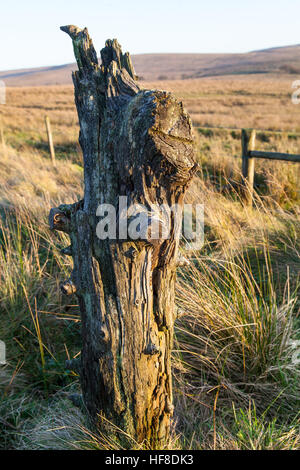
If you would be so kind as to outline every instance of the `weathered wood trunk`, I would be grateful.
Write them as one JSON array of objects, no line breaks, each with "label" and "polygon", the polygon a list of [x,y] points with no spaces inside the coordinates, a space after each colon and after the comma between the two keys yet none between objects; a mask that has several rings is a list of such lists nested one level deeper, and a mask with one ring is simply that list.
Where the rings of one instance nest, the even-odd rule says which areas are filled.
[{"label": "weathered wood trunk", "polygon": [[[79,71],[73,73],[76,103],[80,125],[80,142],[84,159],[84,199],[77,204],[60,206],[51,210],[49,219],[51,228],[68,232],[72,243],[64,252],[72,255],[75,264],[71,279],[62,283],[62,290],[67,294],[76,293],[79,300],[82,320],[82,351],[77,369],[79,369],[84,402],[91,417],[95,420],[102,415],[140,442],[146,439],[158,447],[168,435],[173,406],[172,401],[171,353],[174,321],[174,288],[181,221],[181,214],[175,216],[171,209],[174,204],[183,205],[183,195],[196,169],[191,122],[182,105],[170,94],[165,92],[140,90],[129,54],[123,54],[117,40],[108,40],[101,52],[102,64],[98,65],[97,57],[87,30],[71,26],[60,28],[71,36]],[[137,240],[117,225],[115,238],[99,239],[99,232],[99,204],[111,204],[124,222],[119,205],[119,196],[127,197],[127,205],[139,204],[145,206],[150,215],[142,231],[143,221],[139,227],[144,236]],[[158,217],[150,210],[156,204],[165,205],[158,226],[170,222],[170,238],[156,238],[148,228],[151,221]],[[139,207],[129,219],[135,223],[141,213]]]}]

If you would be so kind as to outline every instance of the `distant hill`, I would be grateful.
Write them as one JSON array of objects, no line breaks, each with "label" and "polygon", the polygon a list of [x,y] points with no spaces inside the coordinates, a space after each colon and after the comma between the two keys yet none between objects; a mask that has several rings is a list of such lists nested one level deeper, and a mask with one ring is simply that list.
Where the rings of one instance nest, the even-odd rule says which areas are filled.
[{"label": "distant hill", "polygon": [[[300,45],[273,48],[239,54],[141,54],[132,56],[137,75],[144,80],[150,81],[154,80],[192,78],[241,74],[258,74],[265,73],[300,74]],[[57,66],[34,68],[0,72],[0,80],[4,80],[7,86],[25,86],[62,85],[71,83],[71,71],[78,69],[75,63]]]}]

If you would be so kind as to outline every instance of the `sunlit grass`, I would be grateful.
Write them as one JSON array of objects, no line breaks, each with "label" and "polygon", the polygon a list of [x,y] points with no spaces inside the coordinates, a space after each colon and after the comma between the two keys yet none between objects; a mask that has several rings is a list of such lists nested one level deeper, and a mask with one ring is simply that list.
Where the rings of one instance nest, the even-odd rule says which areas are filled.
[{"label": "sunlit grass", "polygon": [[[199,172],[188,192],[186,202],[205,203],[205,244],[200,252],[184,254],[190,258],[191,265],[178,271],[177,300],[178,316],[173,356],[175,412],[169,448],[201,449],[299,449],[299,370],[296,365],[294,343],[299,337],[299,236],[300,232],[298,167],[294,164],[259,162],[256,167],[256,194],[253,208],[244,207],[241,189],[240,131],[201,129],[197,134]],[[80,318],[76,298],[66,301],[59,292],[59,281],[70,276],[71,258],[61,255],[60,249],[69,244],[66,234],[50,232],[47,219],[50,206],[77,201],[82,195],[82,170],[80,153],[76,145],[77,124],[71,88],[51,87],[47,89],[9,90],[11,100],[4,117],[7,146],[0,154],[0,338],[6,342],[8,362],[0,371],[0,447],[27,449],[122,449],[122,429],[119,440],[112,437],[113,432],[97,433],[90,429],[84,414],[69,401],[68,395],[79,392],[78,375],[65,369],[65,360],[80,355]],[[266,83],[235,81],[225,83],[221,98],[219,81],[159,82],[159,87],[170,87],[185,100],[195,122],[201,125],[248,127],[262,126],[269,120],[269,128],[278,128],[276,118],[271,116],[280,100],[289,98],[284,83],[275,83],[274,96],[266,93]],[[298,135],[258,133],[258,148],[298,153]],[[58,151],[57,168],[53,168],[49,158],[43,120],[45,111],[49,114]],[[266,111],[256,122],[252,111],[260,112],[260,105],[252,99],[256,92]],[[282,129],[297,129],[299,118],[293,127],[285,114],[278,125]],[[127,435],[127,447],[140,448]]]}]

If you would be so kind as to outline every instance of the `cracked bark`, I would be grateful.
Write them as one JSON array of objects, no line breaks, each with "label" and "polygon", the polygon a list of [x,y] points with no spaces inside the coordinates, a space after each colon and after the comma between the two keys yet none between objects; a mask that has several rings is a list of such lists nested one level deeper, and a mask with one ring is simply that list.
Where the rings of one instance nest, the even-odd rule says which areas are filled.
[{"label": "cracked bark", "polygon": [[[168,436],[173,407],[172,400],[171,352],[174,320],[174,290],[179,242],[176,232],[178,220],[173,217],[170,209],[173,204],[182,206],[184,193],[196,169],[191,122],[182,105],[171,94],[161,91],[141,90],[138,84],[129,54],[123,54],[117,40],[108,40],[101,52],[102,64],[98,64],[96,53],[86,28],[82,30],[74,26],[61,27],[72,39],[78,70],[72,74],[80,126],[79,140],[84,156],[84,200],[72,205],[63,205],[51,210],[49,220],[51,229],[64,231],[70,235],[71,246],[64,248],[64,254],[73,256],[74,266],[71,278],[60,285],[66,294],[76,293],[80,306],[82,325],[82,353],[75,367],[79,370],[84,403],[92,420],[101,423],[101,415],[141,442],[146,439],[154,446],[159,446]],[[150,234],[140,240],[121,239],[113,240],[100,240],[95,233],[99,219],[96,215],[97,206],[101,203],[111,204],[117,208],[119,196],[127,196],[129,206],[136,203],[144,205],[150,211],[153,204],[164,204],[171,226],[169,239],[153,239]]]}]

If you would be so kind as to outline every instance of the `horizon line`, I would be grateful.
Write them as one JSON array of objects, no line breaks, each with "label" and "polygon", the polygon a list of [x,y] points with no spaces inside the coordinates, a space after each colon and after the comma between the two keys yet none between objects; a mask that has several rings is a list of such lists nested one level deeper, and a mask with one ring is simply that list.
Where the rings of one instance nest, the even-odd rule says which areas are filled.
[{"label": "horizon line", "polygon": [[[132,54],[130,53],[131,57],[139,56],[152,55],[244,55],[254,53],[264,52],[269,51],[293,47],[299,47],[300,43],[296,44],[292,44],[280,46],[274,46],[261,49],[257,49],[244,52],[149,52]],[[61,64],[44,65],[36,66],[30,66],[8,69],[1,69],[0,74],[5,73],[11,73],[20,71],[33,70],[49,69],[58,68],[62,67],[69,66],[77,63],[74,61],[70,62],[66,62]],[[100,59],[99,55],[97,59]]]}]

